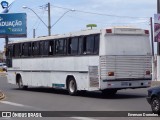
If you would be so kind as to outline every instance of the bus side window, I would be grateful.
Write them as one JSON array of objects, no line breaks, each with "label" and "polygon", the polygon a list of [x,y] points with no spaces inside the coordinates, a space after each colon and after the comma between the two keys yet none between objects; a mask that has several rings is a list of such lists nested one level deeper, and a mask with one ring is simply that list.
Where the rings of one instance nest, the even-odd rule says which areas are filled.
[{"label": "bus side window", "polygon": [[40,45],[39,43],[40,47],[39,46],[40,50],[40,54],[42,57],[43,53],[43,48],[44,44],[43,46],[44,42],[45,41],[40,41]]},{"label": "bus side window", "polygon": [[66,55],[67,51],[67,39],[63,39],[64,43],[63,44],[64,51],[63,49],[63,55]]},{"label": "bus side window", "polygon": [[35,52],[36,56],[39,56],[39,42],[35,42]]},{"label": "bus side window", "polygon": [[88,36],[87,35],[86,42],[86,54],[93,54],[94,44],[94,36],[92,35]]},{"label": "bus side window", "polygon": [[36,55],[35,54],[35,44],[36,43],[32,42],[32,56]]},{"label": "bus side window", "polygon": [[33,42],[32,45],[32,55],[35,56],[36,56],[36,42]]},{"label": "bus side window", "polygon": [[67,54],[71,55],[71,38],[68,38],[67,41]]},{"label": "bus side window", "polygon": [[78,53],[78,37],[74,37],[74,38],[69,39],[68,50],[68,54],[75,55],[79,54]]},{"label": "bus side window", "polygon": [[32,55],[35,56],[39,56],[39,42],[33,42],[32,45]]},{"label": "bus side window", "polygon": [[49,55],[53,55],[54,53],[54,40],[50,40],[49,43]]},{"label": "bus side window", "polygon": [[98,54],[99,52],[99,38],[100,40],[99,35],[90,35],[88,36],[84,36],[86,37],[79,38],[79,54],[89,55]]},{"label": "bus side window", "polygon": [[83,37],[79,37],[78,52],[79,55],[83,54]]},{"label": "bus side window", "polygon": [[58,55],[62,55],[67,51],[64,49],[65,45],[65,40],[63,39],[59,39],[61,40],[56,40],[56,54]]},{"label": "bus side window", "polygon": [[72,38],[71,47],[71,54],[73,55],[77,55],[78,53],[78,38]]},{"label": "bus side window", "polygon": [[94,54],[98,54],[99,52],[99,45],[100,39],[100,35],[95,35],[94,40]]},{"label": "bus side window", "polygon": [[21,48],[20,44],[15,44],[14,47],[14,57],[20,57],[21,52]]},{"label": "bus side window", "polygon": [[49,41],[44,41],[44,42],[43,55],[48,56],[49,54]]},{"label": "bus side window", "polygon": [[29,43],[24,43],[24,55],[26,58],[29,54]]},{"label": "bus side window", "polygon": [[84,56],[86,54],[93,54],[94,44],[94,36],[92,35],[87,36],[83,37],[83,52]]},{"label": "bus side window", "polygon": [[30,43],[28,43],[28,56],[31,56],[32,54],[32,44]]},{"label": "bus side window", "polygon": [[23,58],[24,54],[24,43],[22,43],[21,46],[21,55]]}]

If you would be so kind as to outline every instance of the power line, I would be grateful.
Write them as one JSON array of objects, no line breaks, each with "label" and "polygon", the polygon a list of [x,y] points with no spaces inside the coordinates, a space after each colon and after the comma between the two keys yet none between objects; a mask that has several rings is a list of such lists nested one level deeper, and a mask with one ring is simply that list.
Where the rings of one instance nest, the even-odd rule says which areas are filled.
[{"label": "power line", "polygon": [[[33,29],[35,28],[37,30],[40,24],[40,20],[37,18],[34,24],[28,34],[29,36],[31,34]],[[41,12],[43,18],[45,12],[44,8]],[[37,26],[37,27],[36,28],[36,26]]]},{"label": "power line", "polygon": [[[38,23],[36,28],[34,29],[37,30],[41,22],[39,19],[39,23]],[[42,18],[41,16],[42,19],[44,17],[45,9],[42,14]]]},{"label": "power line", "polygon": [[[86,11],[80,10],[76,10],[75,8],[75,11],[88,14],[91,14],[103,16],[114,17],[124,18],[137,19],[149,19],[149,17],[139,17],[125,16],[113,15],[109,14],[99,13]],[[63,7],[52,5],[51,6],[58,8],[64,9],[67,10],[71,10],[71,9]]]},{"label": "power line", "polygon": [[[125,23],[119,22],[120,23],[117,22],[117,24],[134,24],[143,23],[147,24],[145,23],[149,24],[149,21],[147,20],[145,21],[136,21],[138,22],[134,21]],[[71,15],[66,15],[69,17],[79,19],[86,21],[90,21],[89,22],[92,20],[89,20],[79,17]],[[102,21],[97,21],[96,19],[96,22],[102,23]],[[105,22],[105,23],[110,24],[110,23]],[[116,22],[112,22],[115,23],[116,23]],[[103,23],[104,23],[104,22],[103,21]]]}]

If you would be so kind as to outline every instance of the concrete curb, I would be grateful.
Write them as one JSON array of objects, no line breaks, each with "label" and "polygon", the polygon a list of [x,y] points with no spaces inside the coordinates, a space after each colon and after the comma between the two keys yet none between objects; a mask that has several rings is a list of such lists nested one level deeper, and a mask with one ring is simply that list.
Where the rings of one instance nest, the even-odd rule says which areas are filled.
[{"label": "concrete curb", "polygon": [[5,96],[0,90],[0,100],[1,100],[5,98]]},{"label": "concrete curb", "polygon": [[160,81],[152,81],[151,84],[151,86],[160,86]]}]

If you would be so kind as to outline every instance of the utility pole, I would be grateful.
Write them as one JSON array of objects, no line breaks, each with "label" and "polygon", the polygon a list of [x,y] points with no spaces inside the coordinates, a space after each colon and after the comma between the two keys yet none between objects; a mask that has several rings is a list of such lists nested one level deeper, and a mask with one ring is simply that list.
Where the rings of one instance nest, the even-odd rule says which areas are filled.
[{"label": "utility pole", "polygon": [[50,8],[50,3],[48,3],[48,35],[51,36],[51,14],[50,11],[51,13]]},{"label": "utility pole", "polygon": [[152,50],[152,55],[154,59],[154,45],[153,32],[153,24],[152,17],[150,17],[150,21],[151,33],[151,38]]},{"label": "utility pole", "polygon": [[151,38],[152,52],[152,72],[153,70],[152,74],[153,72],[152,76],[152,80],[155,80],[157,77],[156,66],[155,62],[155,58],[154,55],[155,57],[154,52],[154,44],[153,31],[153,24],[152,17],[150,17],[150,24],[151,30],[150,28],[151,32]]},{"label": "utility pole", "polygon": [[[160,11],[160,0],[157,0],[157,12],[159,15]],[[160,43],[158,41],[157,43],[157,54],[159,57],[160,53]]]},{"label": "utility pole", "polygon": [[32,9],[26,6],[21,6],[25,9],[28,9],[32,11],[41,21],[47,28],[48,30],[48,36],[51,36],[51,12],[50,7],[51,9],[50,4],[51,3],[49,3],[45,5],[45,8],[48,8],[48,25],[44,22],[38,14]]},{"label": "utility pole", "polygon": [[[160,42],[157,42],[157,60],[156,71],[157,75],[156,73],[156,79],[159,80],[160,78]],[[160,0],[157,0],[157,14],[159,14],[160,12]]]},{"label": "utility pole", "polygon": [[33,30],[33,37],[34,39],[36,35],[35,30],[34,28]]}]

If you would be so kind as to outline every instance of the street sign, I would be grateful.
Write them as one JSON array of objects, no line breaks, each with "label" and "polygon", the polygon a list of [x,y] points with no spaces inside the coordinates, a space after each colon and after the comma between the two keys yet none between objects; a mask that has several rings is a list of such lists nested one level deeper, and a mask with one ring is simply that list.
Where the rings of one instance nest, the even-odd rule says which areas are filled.
[{"label": "street sign", "polygon": [[0,2],[0,13],[8,13],[9,10],[13,4],[16,0],[3,0],[1,1]]},{"label": "street sign", "polygon": [[160,14],[155,14],[154,17],[154,32],[155,42],[160,42]]},{"label": "street sign", "polygon": [[26,18],[26,13],[12,13],[8,14],[0,14],[0,37],[3,38],[7,37],[11,38],[16,37],[26,37],[27,35],[27,29],[26,22],[27,16]]}]

